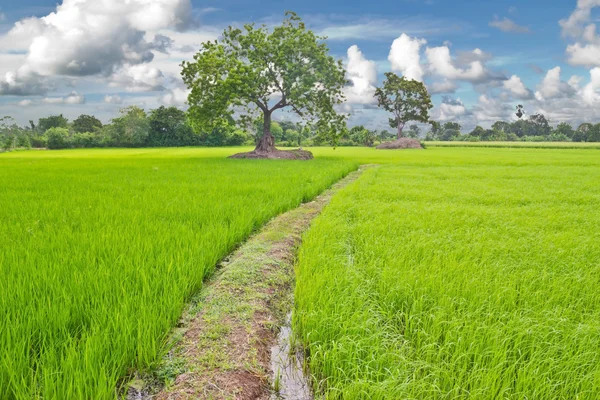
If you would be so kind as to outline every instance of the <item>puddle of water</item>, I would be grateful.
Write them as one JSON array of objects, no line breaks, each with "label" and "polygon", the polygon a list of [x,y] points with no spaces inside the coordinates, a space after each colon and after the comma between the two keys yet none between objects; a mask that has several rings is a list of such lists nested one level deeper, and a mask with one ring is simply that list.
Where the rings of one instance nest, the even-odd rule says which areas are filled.
[{"label": "puddle of water", "polygon": [[308,380],[303,371],[303,355],[291,346],[292,333],[291,324],[291,313],[287,316],[285,324],[281,328],[276,343],[271,349],[271,358],[272,380],[276,393],[272,396],[271,400],[312,400],[311,388]]}]

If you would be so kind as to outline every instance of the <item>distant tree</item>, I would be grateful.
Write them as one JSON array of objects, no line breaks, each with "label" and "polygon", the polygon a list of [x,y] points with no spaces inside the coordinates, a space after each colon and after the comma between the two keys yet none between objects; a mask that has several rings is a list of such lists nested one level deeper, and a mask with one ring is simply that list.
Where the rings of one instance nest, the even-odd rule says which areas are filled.
[{"label": "distant tree", "polygon": [[516,106],[516,115],[520,120],[525,113],[525,111],[523,105],[520,104]]},{"label": "distant tree", "polygon": [[532,125],[532,128],[535,136],[546,136],[550,134],[551,128],[549,122],[543,114],[539,113],[538,114],[534,114],[529,117],[529,121]]},{"label": "distant tree", "polygon": [[390,127],[397,129],[397,140],[403,136],[403,129],[406,123],[411,121],[427,123],[429,120],[429,110],[433,107],[430,97],[424,84],[415,80],[409,80],[404,77],[398,77],[395,73],[386,72],[383,86],[376,89],[375,96],[378,101],[378,106],[389,112],[393,113],[394,117],[389,119]]},{"label": "distant tree", "polygon": [[136,106],[130,106],[120,110],[120,116],[113,119],[110,129],[110,133],[116,146],[133,147],[141,147],[146,145],[149,132],[149,121],[144,110]]},{"label": "distant tree", "polygon": [[431,128],[429,132],[426,135],[425,140],[428,141],[433,141],[440,140],[440,137],[442,132],[442,128],[440,123],[436,121],[430,121]]},{"label": "distant tree", "polygon": [[407,136],[411,138],[419,138],[421,133],[421,130],[418,125],[414,124],[410,126],[409,129]]},{"label": "distant tree", "polygon": [[101,121],[94,116],[83,114],[77,118],[73,121],[72,125],[75,132],[80,133],[91,132],[95,132],[102,128],[103,125]]},{"label": "distant tree", "polygon": [[496,121],[492,126],[493,131],[502,132],[508,133],[511,132],[511,125],[509,122],[503,121]]},{"label": "distant tree", "polygon": [[459,123],[453,122],[445,122],[442,128],[442,132],[440,138],[443,141],[452,141],[459,137],[460,137],[461,132],[460,132],[462,127]]},{"label": "distant tree", "polygon": [[39,131],[43,134],[49,129],[54,128],[68,128],[68,119],[61,114],[59,115],[55,115],[39,119],[37,127]]},{"label": "distant tree", "polygon": [[[315,122],[320,136],[334,142],[345,125],[345,116],[338,114],[333,107],[343,101],[343,88],[346,82],[344,69],[341,61],[333,58],[322,38],[307,29],[299,16],[288,11],[283,23],[271,31],[265,26],[245,25],[243,29],[228,27],[218,41],[203,43],[193,62],[184,62],[182,74],[184,82],[191,90],[188,100],[189,106],[188,114],[195,129],[207,131],[223,125],[226,117],[234,115],[234,110],[241,111],[241,120],[246,121],[262,113],[263,131],[255,149],[256,153],[267,153],[275,150],[271,127],[272,113],[280,109],[290,109],[305,121]],[[269,101],[275,97],[274,104]]]},{"label": "distant tree", "polygon": [[575,133],[575,132],[570,124],[566,122],[562,122],[557,125],[556,129],[556,133],[559,134],[566,136],[568,138],[572,139]]},{"label": "distant tree", "polygon": [[273,121],[271,125],[271,134],[272,134],[274,138],[276,143],[281,141],[283,137],[284,130],[283,129],[279,123],[275,121]]},{"label": "distant tree", "polygon": [[377,139],[381,142],[385,141],[394,137],[394,134],[390,132],[387,130],[380,130],[377,134]]},{"label": "distant tree", "polygon": [[480,138],[484,136],[485,136],[485,129],[480,126],[476,126],[469,134],[469,136]]},{"label": "distant tree", "polygon": [[185,112],[175,107],[168,107],[162,106],[156,109],[151,110],[148,119],[149,128],[147,142],[151,146],[182,146],[194,144],[197,140],[191,127],[187,121],[187,117]]},{"label": "distant tree", "polygon": [[579,126],[575,132],[573,137],[573,141],[578,142],[588,142],[592,134],[595,126],[590,123],[584,123]]}]

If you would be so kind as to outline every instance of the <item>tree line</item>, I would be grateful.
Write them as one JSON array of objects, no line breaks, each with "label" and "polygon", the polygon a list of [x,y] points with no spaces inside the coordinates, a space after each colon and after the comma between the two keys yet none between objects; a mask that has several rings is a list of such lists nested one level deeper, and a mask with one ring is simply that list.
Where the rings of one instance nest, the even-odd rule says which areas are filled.
[{"label": "tree line", "polygon": [[[122,109],[117,117],[113,118],[108,124],[103,124],[96,116],[83,114],[71,121],[61,114],[41,118],[36,122],[32,121],[26,126],[19,126],[13,117],[7,116],[0,119],[0,146],[4,151],[19,148],[44,148],[55,149],[78,148],[119,147],[171,147],[194,146],[226,146],[255,145],[260,138],[263,130],[262,120],[256,120],[246,129],[237,129],[234,121],[213,129],[209,132],[195,132],[185,112],[175,107],[159,107],[148,112],[136,106],[131,106]],[[321,143],[315,136],[314,132],[307,127],[290,121],[272,121],[271,130],[277,143],[282,146],[297,146],[317,144]]]},{"label": "tree line", "polygon": [[553,127],[543,114],[534,114],[526,119],[520,119],[513,122],[497,121],[488,129],[477,126],[471,131],[463,134],[461,124],[454,122],[447,122],[443,124],[433,121],[431,123],[431,128],[423,138],[427,141],[513,141],[538,142],[600,142],[600,124],[583,123],[575,128],[567,122],[561,122]]}]

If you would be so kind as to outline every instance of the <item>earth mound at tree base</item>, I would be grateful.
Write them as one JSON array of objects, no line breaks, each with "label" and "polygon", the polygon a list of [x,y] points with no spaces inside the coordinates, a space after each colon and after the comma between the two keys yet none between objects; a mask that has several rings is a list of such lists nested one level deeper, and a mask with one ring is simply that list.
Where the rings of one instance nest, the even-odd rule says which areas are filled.
[{"label": "earth mound at tree base", "polygon": [[423,147],[419,141],[415,139],[411,138],[401,138],[392,142],[386,142],[382,143],[375,148],[379,149],[423,149]]},{"label": "earth mound at tree base", "polygon": [[238,153],[231,156],[228,158],[243,159],[276,159],[299,160],[309,160],[313,159],[313,154],[309,151],[304,150],[300,149],[288,150],[281,150],[275,149],[274,151],[264,152],[257,152],[255,151],[243,153]]}]

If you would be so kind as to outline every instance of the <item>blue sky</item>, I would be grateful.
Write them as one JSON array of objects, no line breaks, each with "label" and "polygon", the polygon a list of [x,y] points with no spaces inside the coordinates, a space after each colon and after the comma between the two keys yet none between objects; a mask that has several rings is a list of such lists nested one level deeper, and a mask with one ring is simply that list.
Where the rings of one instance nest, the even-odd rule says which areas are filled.
[{"label": "blue sky", "polygon": [[[302,16],[310,28],[329,37],[328,43],[333,55],[345,60],[354,87],[349,89],[346,111],[351,113],[351,124],[361,123],[376,129],[385,127],[387,117],[373,107],[372,90],[388,70],[424,81],[433,94],[434,104],[433,116],[441,121],[456,120],[469,130],[476,125],[488,126],[496,119],[511,119],[515,104],[524,103],[528,113],[543,112],[554,122],[567,121],[576,124],[585,121],[599,122],[600,116],[600,67],[600,36],[593,30],[600,14],[600,0],[514,1],[399,0],[370,2],[348,1],[305,1],[294,4],[271,0],[259,1],[134,0],[125,5],[119,0],[65,0],[57,5],[55,0],[0,1],[0,114],[14,116],[20,123],[58,112],[73,118],[82,113],[95,114],[106,121],[125,106],[135,104],[149,109],[163,104],[184,107],[186,92],[178,76],[180,62],[191,57],[201,41],[214,38],[228,25],[255,21],[271,25],[280,21],[285,10],[292,9]],[[170,38],[166,45],[155,38]]]}]

